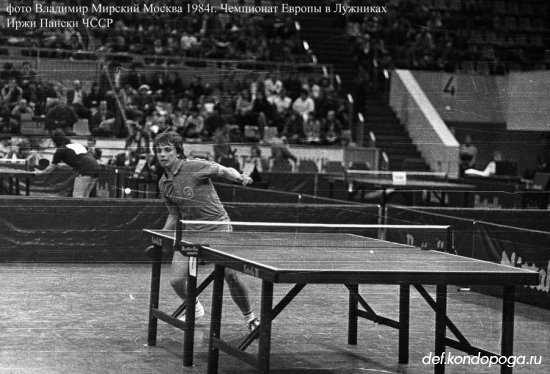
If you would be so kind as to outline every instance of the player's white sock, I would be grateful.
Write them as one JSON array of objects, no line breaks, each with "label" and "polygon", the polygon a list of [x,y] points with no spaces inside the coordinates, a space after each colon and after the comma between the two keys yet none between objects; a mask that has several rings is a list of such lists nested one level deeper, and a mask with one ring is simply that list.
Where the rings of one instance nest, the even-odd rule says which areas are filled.
[{"label": "player's white sock", "polygon": [[255,329],[260,323],[258,318],[255,316],[254,312],[251,311],[247,313],[243,313],[243,317],[245,322],[247,325],[249,330],[251,331]]}]

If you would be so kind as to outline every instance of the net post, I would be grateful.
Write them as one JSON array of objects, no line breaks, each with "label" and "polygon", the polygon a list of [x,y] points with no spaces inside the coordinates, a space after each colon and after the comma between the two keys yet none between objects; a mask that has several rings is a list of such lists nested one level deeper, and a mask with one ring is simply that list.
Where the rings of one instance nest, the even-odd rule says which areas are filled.
[{"label": "net post", "polygon": [[447,251],[450,253],[455,253],[454,246],[454,240],[453,227],[450,225],[449,225],[446,231],[447,231]]}]

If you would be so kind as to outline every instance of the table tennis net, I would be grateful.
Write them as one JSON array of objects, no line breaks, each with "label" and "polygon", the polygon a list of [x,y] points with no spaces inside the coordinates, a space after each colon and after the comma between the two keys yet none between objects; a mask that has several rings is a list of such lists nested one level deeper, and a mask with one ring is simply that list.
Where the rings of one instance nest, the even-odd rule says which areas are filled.
[{"label": "table tennis net", "polygon": [[[235,236],[239,238],[239,233],[243,233],[256,232],[280,233],[280,235],[307,234],[315,234],[301,237],[291,236],[297,240],[305,241],[314,239],[318,241],[331,236],[327,234],[348,234],[377,239],[429,249],[453,252],[453,236],[452,227],[448,225],[430,225],[414,224],[410,225],[364,224],[301,223],[279,222],[248,222],[234,221],[230,223]],[[226,230],[228,222],[220,222],[189,220],[180,220],[180,229],[193,231],[198,230],[219,231]]]}]

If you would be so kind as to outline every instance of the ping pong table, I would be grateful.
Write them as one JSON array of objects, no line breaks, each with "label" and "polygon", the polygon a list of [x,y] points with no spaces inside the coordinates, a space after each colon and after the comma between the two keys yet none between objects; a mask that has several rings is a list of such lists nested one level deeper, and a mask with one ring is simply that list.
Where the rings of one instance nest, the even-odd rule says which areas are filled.
[{"label": "ping pong table", "polygon": [[[388,190],[393,190],[414,192],[425,191],[435,196],[439,201],[441,205],[445,205],[446,198],[449,192],[463,192],[462,205],[467,205],[467,192],[475,190],[476,186],[471,184],[451,182],[437,176],[445,173],[425,172],[407,172],[408,178],[402,183],[397,183],[392,180],[392,172],[363,172],[365,171],[351,172],[347,171],[346,175],[332,176],[325,177],[329,182],[329,198],[333,196],[334,185],[336,181],[340,181],[348,183],[348,200],[352,200],[359,193],[361,203],[364,202],[365,195],[368,191],[377,190],[382,190],[381,205],[386,206],[388,199]],[[413,198],[412,205],[416,205],[417,202]]]},{"label": "ping pong table", "polygon": [[35,172],[31,171],[24,170],[11,168],[7,167],[0,167],[0,188],[3,188],[3,179],[7,177],[8,183],[8,191],[7,191],[10,195],[14,194],[20,195],[20,179],[23,178],[25,179],[25,194],[28,196],[30,193],[30,179],[35,176]]},{"label": "ping pong table", "polygon": [[[191,269],[187,286],[188,296],[187,305],[193,305],[198,294],[213,280],[213,285],[208,364],[208,373],[218,372],[219,352],[222,351],[256,368],[259,373],[268,373],[270,369],[270,354],[272,322],[307,284],[343,284],[349,292],[348,333],[348,344],[357,345],[358,319],[363,318],[399,330],[398,351],[398,363],[408,364],[409,352],[409,314],[411,286],[415,288],[435,312],[435,355],[439,356],[449,347],[474,355],[507,357],[513,354],[515,286],[538,284],[540,274],[536,272],[425,249],[350,234],[328,233],[254,232],[226,232],[182,231],[181,252],[189,256]],[[495,285],[503,287],[502,329],[501,354],[473,346],[447,315],[447,286],[452,284]],[[220,338],[224,280],[224,272],[227,267],[262,280],[260,326],[249,334],[237,347]],[[184,330],[184,365],[192,365],[194,318],[194,308],[187,308],[185,323],[158,310],[158,300],[162,247],[171,248],[177,240],[174,231],[144,230],[150,237],[154,246],[148,345],[155,345],[157,318]],[[393,320],[377,314],[359,292],[359,284],[388,284],[399,285],[399,319]],[[214,264],[214,271],[197,287],[196,260]],[[290,291],[273,307],[273,292],[275,283],[294,284]],[[258,338],[258,354],[253,355],[244,351]],[[423,285],[436,285],[435,300]],[[435,373],[444,373],[444,362],[434,365]],[[512,368],[501,364],[501,373],[512,373]],[[455,339],[447,338],[447,329],[453,333]]]}]

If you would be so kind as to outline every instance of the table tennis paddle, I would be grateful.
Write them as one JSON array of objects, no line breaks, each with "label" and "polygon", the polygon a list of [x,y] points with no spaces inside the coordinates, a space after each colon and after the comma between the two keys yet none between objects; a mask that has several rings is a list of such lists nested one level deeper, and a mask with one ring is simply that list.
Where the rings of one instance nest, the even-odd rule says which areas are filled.
[{"label": "table tennis paddle", "polygon": [[47,159],[43,158],[39,160],[38,163],[37,169],[39,170],[43,170],[47,168],[50,164],[50,161]]}]

